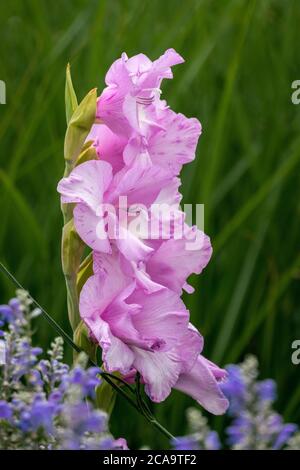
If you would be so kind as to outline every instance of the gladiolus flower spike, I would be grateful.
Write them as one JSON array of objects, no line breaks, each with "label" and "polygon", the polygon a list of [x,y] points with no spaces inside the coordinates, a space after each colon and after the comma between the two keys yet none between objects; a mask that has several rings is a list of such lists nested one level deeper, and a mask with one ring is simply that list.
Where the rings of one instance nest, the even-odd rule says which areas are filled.
[{"label": "gladiolus flower spike", "polygon": [[[190,315],[181,299],[182,291],[193,292],[186,279],[193,273],[200,274],[209,262],[212,252],[210,240],[197,226],[190,227],[180,206],[180,172],[183,166],[193,160],[201,130],[199,121],[174,112],[161,97],[161,80],[173,78],[172,67],[185,61],[175,50],[169,49],[159,59],[152,61],[142,53],[128,59],[126,54],[112,64],[105,77],[106,87],[95,102],[92,91],[78,106],[68,74],[67,101],[67,114],[69,120],[65,143],[66,172],[58,185],[65,221],[63,240],[63,264],[67,282],[70,320],[77,337],[81,338],[81,330],[87,330],[88,342],[102,349],[103,370],[111,374],[116,372],[128,383],[136,383],[137,391],[143,383],[145,392],[154,403],[164,401],[174,388],[189,394],[202,406],[214,415],[223,414],[229,406],[220,386],[228,374],[202,355],[204,344],[203,337],[190,322]],[[89,258],[80,264],[85,244],[91,251]],[[77,290],[73,285],[77,278]]]}]

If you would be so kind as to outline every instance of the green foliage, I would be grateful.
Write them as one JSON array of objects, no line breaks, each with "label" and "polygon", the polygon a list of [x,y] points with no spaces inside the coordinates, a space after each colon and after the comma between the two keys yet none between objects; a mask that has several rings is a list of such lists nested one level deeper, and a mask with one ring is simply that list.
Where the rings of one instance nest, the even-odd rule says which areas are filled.
[{"label": "green foliage", "polygon": [[114,408],[117,396],[117,393],[107,382],[103,381],[98,387],[97,385],[96,394],[96,399],[97,407],[102,410],[104,411],[110,416]]},{"label": "green foliage", "polygon": [[[185,299],[191,311],[193,321],[205,336],[205,354],[223,365],[230,361],[239,361],[248,351],[259,357],[263,377],[273,377],[279,384],[279,411],[284,413],[287,420],[300,421],[300,388],[298,382],[299,370],[290,361],[292,340],[300,338],[299,276],[300,154],[300,107],[291,103],[291,83],[300,77],[300,57],[297,50],[300,15],[300,3],[296,0],[267,0],[259,2],[248,0],[164,0],[107,0],[47,2],[43,0],[12,0],[1,5],[0,58],[0,79],[7,83],[7,105],[0,105],[1,191],[0,257],[47,310],[67,329],[68,325],[65,289],[60,260],[60,244],[62,220],[56,186],[64,170],[63,146],[66,128],[64,105],[65,66],[70,61],[78,102],[92,88],[103,89],[106,69],[124,51],[131,55],[142,51],[154,59],[169,47],[174,47],[185,57],[186,63],[174,68],[174,80],[163,84],[164,96],[175,110],[200,119],[203,129],[196,160],[183,171],[184,203],[205,203],[205,229],[212,239],[214,255],[204,274],[191,280],[197,291]],[[149,442],[153,449],[164,445],[160,436],[118,398],[112,417],[114,434],[128,436],[131,448]],[[191,400],[175,391],[163,405],[155,406],[158,419],[175,435],[184,433],[184,411]],[[37,335],[39,341],[46,344],[55,335],[40,318]],[[0,277],[1,302],[10,297],[14,288]],[[75,99],[69,82],[69,110],[74,105]],[[216,427],[222,427],[222,418],[216,418]]]},{"label": "green foliage", "polygon": [[73,114],[78,106],[78,103],[75,91],[73,85],[71,75],[70,64],[68,64],[66,69],[66,73],[65,94],[65,99],[66,115],[66,119],[68,125],[70,121]]},{"label": "green foliage", "polygon": [[[89,358],[93,361],[96,362],[97,352],[97,345],[90,340],[88,330],[85,324],[81,321],[80,321],[74,333],[74,341],[77,346],[83,351],[87,354],[88,358]],[[76,356],[77,358],[78,354],[74,352],[75,358]]]}]

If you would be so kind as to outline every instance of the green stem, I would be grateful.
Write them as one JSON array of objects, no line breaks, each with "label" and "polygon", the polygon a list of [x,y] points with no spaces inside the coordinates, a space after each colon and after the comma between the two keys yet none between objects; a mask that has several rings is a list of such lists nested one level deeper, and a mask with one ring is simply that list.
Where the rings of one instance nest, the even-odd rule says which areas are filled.
[{"label": "green stem", "polygon": [[65,275],[65,280],[67,292],[67,303],[69,319],[73,332],[77,329],[76,328],[80,321],[79,306],[77,291],[77,285],[75,276]]}]

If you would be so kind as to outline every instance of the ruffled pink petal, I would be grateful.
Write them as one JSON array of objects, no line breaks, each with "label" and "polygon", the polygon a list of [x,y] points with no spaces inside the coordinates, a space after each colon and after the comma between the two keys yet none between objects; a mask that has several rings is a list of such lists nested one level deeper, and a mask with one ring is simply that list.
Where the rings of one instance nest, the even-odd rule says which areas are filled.
[{"label": "ruffled pink petal", "polygon": [[63,203],[84,203],[96,212],[103,201],[103,195],[109,186],[112,180],[112,168],[109,163],[101,161],[92,160],[81,164],[74,169],[69,176],[62,179],[59,183],[57,189],[62,196],[61,198]]},{"label": "ruffled pink petal", "polygon": [[76,230],[80,237],[88,246],[97,251],[107,253],[111,253],[111,245],[105,230],[105,225],[106,223],[104,218],[100,216],[96,215],[94,211],[84,204],[77,204],[73,211],[74,219],[74,223]]},{"label": "ruffled pink petal", "polygon": [[137,204],[141,203],[147,207],[153,203],[162,189],[172,180],[172,175],[158,166],[152,165],[148,158],[147,154],[139,154],[131,167],[126,167],[114,176],[111,187],[106,197],[109,202],[116,203],[119,197],[123,195],[127,196],[128,205]]},{"label": "ruffled pink petal", "polygon": [[[172,389],[177,384],[181,371],[191,369],[195,363],[203,345],[203,338],[192,325],[177,327],[177,333],[171,325],[172,321],[174,327],[174,318],[172,319],[166,314],[167,318],[160,324],[160,318],[156,315],[159,308],[152,303],[153,308],[158,322],[155,327],[155,320],[151,323],[150,306],[149,304],[148,318],[142,318],[147,308],[141,312],[140,319],[141,322],[145,321],[147,324],[147,331],[157,331],[159,328],[159,324],[164,332],[163,338],[170,343],[171,337],[177,334],[176,347],[166,350],[151,353],[133,348],[135,356],[134,363],[134,367],[140,372],[143,384],[145,382],[145,391],[153,401],[158,402],[163,401],[170,393]],[[170,298],[170,306],[176,308],[178,300]],[[134,371],[133,370],[125,377],[131,382]],[[147,298],[154,296],[147,296]]]},{"label": "ruffled pink petal", "polygon": [[141,53],[139,54],[134,56],[130,58],[126,61],[126,67],[131,78],[133,85],[134,85],[138,86],[140,81],[148,74],[152,67],[152,61],[145,55]]},{"label": "ruffled pink petal", "polygon": [[133,364],[135,368],[139,371],[142,376],[145,383],[145,391],[153,402],[160,402],[166,399],[171,392],[172,388],[176,383],[178,379],[181,365],[177,354],[173,350],[165,352],[149,352],[134,347],[132,348],[135,357]]},{"label": "ruffled pink petal", "polygon": [[129,346],[135,346],[147,350],[154,350],[159,339],[147,332],[143,336],[142,332],[138,331],[135,326],[133,320],[136,314],[137,316],[143,307],[138,304],[127,303],[126,301],[135,288],[135,283],[133,283],[126,287],[113,301],[110,306],[106,308],[102,315],[103,320],[107,322],[113,335]]},{"label": "ruffled pink petal", "polygon": [[182,289],[185,285],[186,279],[193,273],[200,274],[207,264],[212,254],[212,250],[209,237],[203,234],[203,239],[202,246],[196,250],[187,250],[187,239],[169,239],[162,243],[149,259],[147,263],[147,271],[151,278],[156,282],[167,287],[176,292],[181,293]]},{"label": "ruffled pink petal", "polygon": [[119,227],[119,237],[116,238],[115,243],[118,248],[123,255],[128,261],[132,261],[138,263],[148,258],[151,253],[153,249],[147,245],[140,239],[134,234],[125,228]]},{"label": "ruffled pink petal", "polygon": [[170,206],[179,206],[182,196],[179,192],[178,190],[181,184],[181,182],[179,178],[175,177],[171,179],[171,180],[166,186],[162,188],[153,204],[166,204]]},{"label": "ruffled pink petal", "polygon": [[201,126],[198,120],[194,118],[187,119],[184,115],[176,113],[169,109],[167,109],[162,112],[160,120],[164,125],[164,129],[155,133],[151,133],[148,139],[148,150],[151,160],[154,164],[158,164],[169,170],[175,175],[179,174],[183,164],[191,162],[195,157],[196,148],[201,131]]},{"label": "ruffled pink petal", "polygon": [[143,290],[137,290],[129,297],[128,301],[142,306],[142,311],[133,316],[133,323],[135,327],[143,336],[147,336],[161,338],[163,342],[161,346],[164,350],[168,350],[178,345],[188,330],[189,314],[184,304],[178,295],[168,289],[164,289],[146,296]]},{"label": "ruffled pink petal", "polygon": [[111,164],[113,169],[113,173],[120,171],[124,165],[123,156],[123,151],[127,141],[123,137],[112,132],[106,125],[102,124],[96,124],[92,126],[91,131],[86,140],[87,141],[94,140],[94,146],[96,149],[98,157],[101,161],[105,161]]},{"label": "ruffled pink petal", "polygon": [[114,279],[118,279],[120,283],[120,290],[132,282],[130,279],[126,279],[126,275],[121,268],[120,261],[120,255],[117,249],[113,245],[111,254],[105,254],[100,252],[94,251],[93,254],[93,270],[94,274],[99,274],[105,277],[109,277],[113,276]]},{"label": "ruffled pink petal", "polygon": [[[143,104],[143,97],[150,100],[155,99],[157,107],[161,107],[157,91],[163,78],[172,78],[171,66],[183,62],[183,58],[172,49],[169,49],[157,60],[153,62],[143,54],[139,54],[129,59],[126,54],[123,53],[121,58],[114,62],[110,68],[106,76],[106,82],[108,86],[102,93],[97,102],[97,117],[103,121],[114,132],[123,136],[130,137],[132,130],[139,132],[138,117],[136,120],[134,116],[136,114],[139,101]],[[132,118],[134,122],[132,125]]]},{"label": "ruffled pink petal", "polygon": [[[208,361],[202,356],[200,354],[192,369],[188,372],[181,374],[177,383],[176,383],[175,388],[189,395],[197,401],[200,405],[213,414],[217,415],[224,414],[230,404],[222,392],[218,383],[219,379],[216,375],[214,369],[209,361]],[[227,373],[223,370],[223,378]]]},{"label": "ruffled pink petal", "polygon": [[122,54],[121,58],[115,61],[107,72],[105,80],[108,87],[104,89],[97,101],[97,109],[96,116],[101,120],[115,133],[122,136],[129,137],[131,133],[132,129],[126,117],[123,112],[123,104],[125,96],[133,90],[133,83],[126,66],[127,58],[126,54]]},{"label": "ruffled pink petal", "polygon": [[[116,264],[111,263],[109,273],[102,270],[89,278],[82,288],[79,301],[80,315],[89,328],[93,336],[99,343],[103,352],[103,359],[107,370],[119,370],[124,373],[129,372],[134,357],[132,352],[128,346],[120,339],[113,334],[109,324],[111,313],[109,309],[115,301],[116,309],[122,304],[125,306],[124,298],[132,292],[132,287],[128,285],[129,280],[121,273]],[[130,306],[126,306],[123,311],[125,315],[130,315]],[[112,278],[115,282],[110,282]]]},{"label": "ruffled pink petal", "polygon": [[118,87],[127,91],[130,86],[131,86],[132,82],[130,78],[126,64],[128,60],[126,53],[123,53],[120,59],[118,59],[112,64],[107,73],[105,77],[105,83],[109,86]]},{"label": "ruffled pink petal", "polygon": [[[83,320],[94,317],[100,317],[103,313],[111,304],[116,297],[121,294],[131,281],[132,280],[128,279],[117,269],[112,268],[111,272],[108,276],[108,273],[100,272],[89,278],[84,285],[81,291],[79,304],[80,308],[80,314]],[[110,276],[114,273],[114,277]],[[110,282],[112,278],[114,282]]]},{"label": "ruffled pink petal", "polygon": [[144,263],[138,263],[132,262],[131,264],[133,273],[138,285],[141,287],[149,294],[159,291],[165,288],[165,287],[153,281],[145,270]]},{"label": "ruffled pink petal", "polygon": [[126,375],[131,370],[134,358],[134,355],[130,348],[123,342],[112,334],[109,325],[98,316],[93,316],[93,317],[83,319],[102,349],[102,358],[106,370],[110,372],[117,371],[117,370]]},{"label": "ruffled pink petal", "polygon": [[200,333],[190,322],[187,329],[185,329],[180,341],[180,342],[177,346],[178,355],[180,356],[181,364],[181,373],[188,372],[191,370],[196,362],[199,355],[203,351],[204,341],[203,337]]},{"label": "ruffled pink petal", "polygon": [[[109,326],[109,330],[112,335],[120,340],[129,347],[133,345],[146,350],[156,350],[160,338],[150,331],[140,331],[135,327],[134,318],[139,315],[142,305],[127,300],[135,289],[135,282],[133,282],[123,274],[118,263],[118,254],[114,252],[112,255],[94,254],[94,264],[97,274],[88,279],[82,290],[80,297],[80,309],[82,317],[92,330],[93,335],[102,346],[104,339],[100,337],[99,328],[104,328],[102,322]],[[113,278],[114,282],[110,282]]]},{"label": "ruffled pink petal", "polygon": [[137,263],[133,261],[128,261],[124,256],[120,256],[120,261],[122,269],[125,274],[133,279],[135,279],[137,286],[142,288],[147,294],[153,293],[165,288],[164,286],[158,284],[151,280],[150,276],[147,273],[145,269],[145,263],[141,261]]},{"label": "ruffled pink petal", "polygon": [[152,66],[147,75],[143,78],[142,83],[143,88],[152,88],[159,87],[163,78],[171,79],[173,76],[171,68],[173,66],[184,62],[184,59],[172,48],[167,50],[164,54],[152,63]]},{"label": "ruffled pink petal", "polygon": [[113,132],[117,134],[128,138],[132,131],[132,129],[126,117],[123,112],[123,104],[125,95],[124,91],[117,88],[113,88],[109,87],[104,89],[97,101],[97,110],[96,114],[97,118],[104,122]]}]

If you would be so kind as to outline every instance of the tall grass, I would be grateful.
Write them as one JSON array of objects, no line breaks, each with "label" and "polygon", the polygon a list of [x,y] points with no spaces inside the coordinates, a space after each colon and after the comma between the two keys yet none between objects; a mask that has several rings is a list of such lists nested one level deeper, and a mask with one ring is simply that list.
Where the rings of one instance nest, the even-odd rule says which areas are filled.
[{"label": "tall grass", "polygon": [[[262,1],[173,0],[71,1],[48,2],[44,0],[11,1],[1,3],[0,58],[0,77],[7,85],[7,104],[0,106],[1,170],[0,235],[1,259],[63,326],[67,329],[66,296],[60,265],[60,239],[62,222],[56,185],[63,172],[63,140],[65,129],[64,100],[64,75],[66,63],[71,62],[73,78],[79,98],[96,85],[101,92],[107,67],[124,51],[131,55],[142,51],[154,59],[170,46],[176,48],[186,59],[186,65],[176,67],[174,81],[163,84],[164,95],[174,109],[200,119],[204,128],[195,160],[183,173],[184,202],[205,203],[205,227],[212,240],[215,254],[202,277],[191,279],[197,292],[185,299],[191,311],[193,321],[206,337],[205,354],[222,364],[238,360],[248,352],[256,353],[261,362],[263,376],[273,376],[279,383],[279,408],[287,419],[300,420],[300,396],[299,369],[290,362],[291,342],[300,337],[299,277],[300,272],[299,227],[300,205],[300,108],[291,103],[291,82],[300,78],[300,56],[297,50],[300,19],[299,1],[266,0]],[[159,436],[119,401],[113,416],[113,429],[116,435],[127,435],[131,448],[146,443],[158,448],[165,445]],[[191,400],[175,391],[165,403],[156,407],[158,418],[175,434],[184,432],[184,410]],[[53,335],[45,323],[40,322],[36,337],[46,344]],[[0,277],[1,302],[13,294],[13,287]],[[219,427],[223,420],[216,418]]]}]

